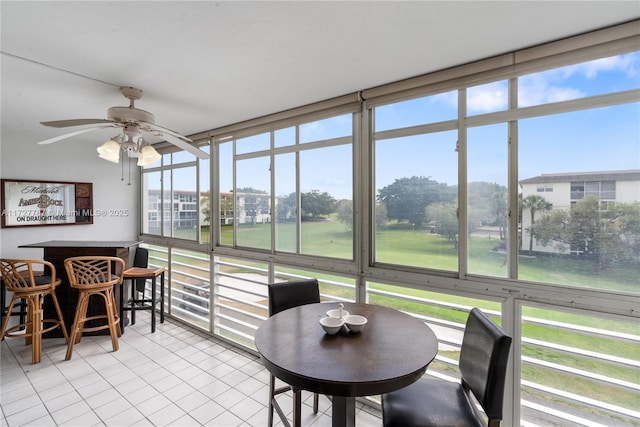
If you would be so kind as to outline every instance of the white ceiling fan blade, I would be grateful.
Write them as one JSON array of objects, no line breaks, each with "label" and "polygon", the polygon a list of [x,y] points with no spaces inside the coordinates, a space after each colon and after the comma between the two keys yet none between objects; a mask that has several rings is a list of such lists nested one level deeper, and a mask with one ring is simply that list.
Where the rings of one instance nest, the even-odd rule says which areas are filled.
[{"label": "white ceiling fan blade", "polygon": [[69,120],[63,120],[53,121],[41,122],[42,125],[46,126],[59,128],[94,124],[105,123],[114,123],[114,120],[102,119],[71,119]]},{"label": "white ceiling fan blade", "polygon": [[142,123],[140,124],[148,127],[152,130],[159,131],[163,133],[164,134],[168,134],[173,136],[183,141],[191,143],[193,141],[187,137],[176,132],[153,123],[143,122],[139,122]]},{"label": "white ceiling fan blade", "polygon": [[68,133],[61,135],[45,140],[38,142],[39,145],[51,144],[52,143],[68,138],[85,133],[109,127],[117,127],[113,125],[107,125],[105,126],[100,126],[88,128],[83,129]]},{"label": "white ceiling fan blade", "polygon": [[192,145],[191,146],[192,140],[176,132],[158,125],[152,123],[144,122],[140,122],[141,126],[145,127],[153,131],[158,131],[162,133],[162,137],[166,139],[169,142],[177,146],[182,149],[191,153],[203,160],[207,160],[210,156]]},{"label": "white ceiling fan blade", "polygon": [[194,155],[203,160],[209,159],[209,155],[203,151],[199,149],[187,142],[170,134],[166,133],[162,137],[166,139],[169,142],[184,150],[189,152]]}]

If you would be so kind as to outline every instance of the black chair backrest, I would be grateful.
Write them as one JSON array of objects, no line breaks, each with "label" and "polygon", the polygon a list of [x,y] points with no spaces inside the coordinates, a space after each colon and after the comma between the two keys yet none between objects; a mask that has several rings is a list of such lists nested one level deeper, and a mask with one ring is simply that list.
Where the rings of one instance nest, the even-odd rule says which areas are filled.
[{"label": "black chair backrest", "polygon": [[268,284],[269,308],[269,316],[273,315],[290,308],[302,305],[320,302],[320,298],[319,287],[317,279],[310,279],[306,280]]},{"label": "black chair backrest", "polygon": [[[148,263],[149,253],[147,248],[137,247],[136,251],[134,256],[133,267],[148,268]],[[138,292],[144,292],[146,283],[146,279],[142,278],[138,278],[140,279],[135,279],[135,287]]]},{"label": "black chair backrest", "polygon": [[507,364],[512,338],[504,333],[500,328],[478,309],[474,308],[470,313],[467,321],[462,344],[459,363],[463,384],[469,387],[484,410],[489,419],[502,419],[503,399]]},{"label": "black chair backrest", "polygon": [[136,250],[134,257],[133,266],[136,267],[147,268],[148,266],[148,249],[140,247],[139,246]]}]

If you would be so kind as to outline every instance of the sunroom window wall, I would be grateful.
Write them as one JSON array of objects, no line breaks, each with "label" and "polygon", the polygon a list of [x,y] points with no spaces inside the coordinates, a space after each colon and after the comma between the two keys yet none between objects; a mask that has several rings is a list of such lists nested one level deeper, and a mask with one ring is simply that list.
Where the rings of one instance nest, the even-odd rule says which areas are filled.
[{"label": "sunroom window wall", "polygon": [[[426,374],[457,379],[457,352],[466,314],[472,306],[479,306],[515,338],[505,395],[504,425],[639,425],[637,403],[640,398],[640,313],[640,250],[636,224],[640,214],[640,57],[637,22],[374,88],[341,98],[206,132],[212,137],[211,197],[211,247],[199,246],[204,256],[189,256],[202,269],[209,262],[210,310],[203,328],[253,352],[252,333],[266,317],[266,283],[317,276],[324,301],[359,301],[391,306],[420,318],[435,330],[442,352]],[[237,223],[248,216],[239,191],[253,188],[269,207],[260,211],[265,222]],[[147,240],[183,257],[190,245],[167,234],[149,234]],[[332,213],[311,212],[308,202],[326,199],[325,192],[335,201]],[[168,181],[163,168],[144,169],[143,182]],[[143,210],[143,230],[152,230],[157,217]],[[162,200],[143,189],[150,205],[163,205]],[[170,269],[181,265],[177,260],[170,263]]]}]

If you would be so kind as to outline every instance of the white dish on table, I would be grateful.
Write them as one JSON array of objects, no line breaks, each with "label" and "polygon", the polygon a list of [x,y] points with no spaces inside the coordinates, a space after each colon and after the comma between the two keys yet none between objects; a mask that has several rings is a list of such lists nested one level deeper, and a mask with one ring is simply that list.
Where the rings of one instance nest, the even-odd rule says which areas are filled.
[{"label": "white dish on table", "polygon": [[344,325],[344,321],[340,318],[336,317],[322,317],[319,322],[325,332],[329,335],[333,335],[339,332]]},{"label": "white dish on table", "polygon": [[361,332],[364,327],[368,321],[366,317],[359,315],[348,315],[343,318],[344,322],[347,326],[350,332],[357,333]]}]

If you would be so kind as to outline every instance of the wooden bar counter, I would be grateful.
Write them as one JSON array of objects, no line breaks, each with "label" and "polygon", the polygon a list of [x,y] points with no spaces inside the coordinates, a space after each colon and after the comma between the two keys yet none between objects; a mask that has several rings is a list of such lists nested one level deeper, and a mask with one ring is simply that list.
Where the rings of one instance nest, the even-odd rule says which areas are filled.
[{"label": "wooden bar counter", "polygon": [[[130,248],[137,246],[142,241],[70,241],[54,240],[18,246],[22,248],[44,248],[44,254],[43,258],[53,264],[56,269],[56,274],[63,282],[56,288],[56,293],[67,329],[71,328],[74,318],[78,296],[78,291],[70,287],[63,260],[70,257],[79,256],[115,256],[121,258],[125,261],[126,268],[130,268]],[[88,314],[95,315],[104,313],[104,303],[100,301],[90,304]],[[45,318],[56,318],[55,311],[52,303],[47,299],[43,308]],[[59,329],[45,334],[44,338],[63,337]],[[119,301],[119,294],[122,290],[122,286],[118,286],[115,291],[116,301],[118,312],[120,312]],[[108,334],[108,331],[99,331],[95,334]],[[127,319],[121,319],[124,323]]]}]

